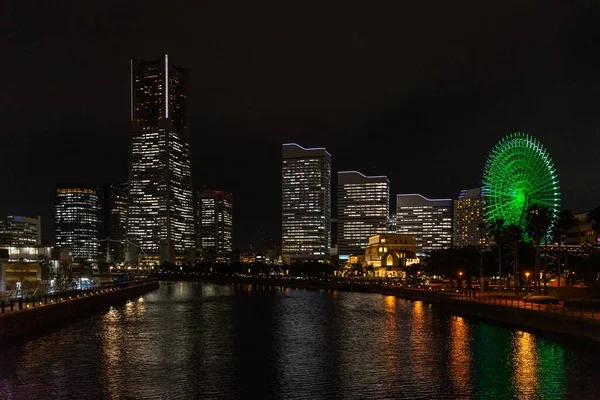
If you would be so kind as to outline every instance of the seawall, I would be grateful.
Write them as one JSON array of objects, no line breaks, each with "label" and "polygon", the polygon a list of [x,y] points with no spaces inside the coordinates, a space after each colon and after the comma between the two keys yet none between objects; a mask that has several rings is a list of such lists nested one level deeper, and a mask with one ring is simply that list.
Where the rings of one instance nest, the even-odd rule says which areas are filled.
[{"label": "seawall", "polygon": [[23,310],[15,311],[4,314],[0,314],[0,339],[12,338],[33,333],[40,330],[53,326],[73,318],[85,316],[97,311],[139,296],[159,288],[158,280],[128,287],[117,290],[95,294],[90,296],[77,298],[66,301]]},{"label": "seawall", "polygon": [[419,291],[400,288],[382,286],[378,292],[382,294],[391,295],[412,300],[419,300],[434,304],[434,307],[439,308],[451,313],[512,326],[516,328],[536,332],[544,332],[553,334],[566,335],[600,342],[600,320],[552,312],[542,311],[470,301],[454,299],[435,292]]}]

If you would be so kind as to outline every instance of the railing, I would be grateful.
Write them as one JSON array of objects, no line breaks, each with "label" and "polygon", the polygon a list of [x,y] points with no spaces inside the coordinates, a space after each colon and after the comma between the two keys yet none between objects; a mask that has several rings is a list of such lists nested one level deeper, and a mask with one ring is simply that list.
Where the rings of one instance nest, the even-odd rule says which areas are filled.
[{"label": "railing", "polygon": [[496,305],[498,306],[532,310],[542,312],[550,312],[558,314],[583,317],[585,318],[600,319],[600,315],[595,312],[595,307],[586,309],[584,303],[581,306],[567,305],[563,302],[558,302],[555,304],[548,303],[544,304],[538,302],[526,301],[517,295],[511,296],[494,295],[494,293],[480,292],[474,289],[462,289],[442,287],[434,287],[418,285],[390,285],[384,284],[383,287],[398,288],[427,292],[433,292],[446,296],[450,299],[464,301]]},{"label": "railing", "polygon": [[153,279],[142,280],[108,284],[84,289],[75,289],[67,291],[51,293],[23,297],[17,299],[3,300],[0,301],[0,314],[4,314],[12,311],[25,310],[52,304],[68,301],[79,298],[87,297],[117,291],[129,287],[140,285],[156,281]]}]

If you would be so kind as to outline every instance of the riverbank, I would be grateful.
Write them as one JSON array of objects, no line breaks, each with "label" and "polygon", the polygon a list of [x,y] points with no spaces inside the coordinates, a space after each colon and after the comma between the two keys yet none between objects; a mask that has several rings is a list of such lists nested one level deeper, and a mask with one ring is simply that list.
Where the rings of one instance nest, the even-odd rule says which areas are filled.
[{"label": "riverbank", "polygon": [[522,330],[570,336],[600,342],[600,318],[590,318],[590,313],[581,312],[580,316],[562,307],[539,306],[516,301],[497,302],[494,295],[479,294],[468,296],[449,295],[447,291],[419,290],[403,287],[385,285],[374,281],[347,281],[266,277],[215,276],[184,274],[159,274],[158,279],[168,281],[192,281],[209,282],[221,284],[244,284],[260,286],[274,286],[313,290],[335,290],[377,293],[417,301],[422,301],[433,304],[435,307],[454,314],[477,318],[491,322],[512,326]]},{"label": "riverbank", "polygon": [[0,314],[0,339],[13,338],[33,333],[58,324],[73,318],[85,316],[97,311],[132,299],[159,288],[159,283],[154,279],[138,283],[132,282],[126,286],[103,291],[101,290],[78,297],[51,303]]}]

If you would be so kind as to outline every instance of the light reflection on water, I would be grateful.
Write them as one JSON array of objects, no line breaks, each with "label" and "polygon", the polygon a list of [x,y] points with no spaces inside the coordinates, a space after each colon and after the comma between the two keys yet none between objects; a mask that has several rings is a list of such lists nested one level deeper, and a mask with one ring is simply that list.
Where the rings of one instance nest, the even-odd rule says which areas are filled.
[{"label": "light reflection on water", "polygon": [[323,399],[328,398],[433,398],[437,399],[506,398],[525,399],[600,398],[600,376],[596,364],[600,352],[597,346],[581,341],[553,340],[444,313],[425,303],[407,301],[390,296],[332,291],[309,291],[246,285],[240,286],[187,283],[163,283],[158,291],[22,342],[0,347],[0,398],[86,398],[90,399],[247,398]]}]

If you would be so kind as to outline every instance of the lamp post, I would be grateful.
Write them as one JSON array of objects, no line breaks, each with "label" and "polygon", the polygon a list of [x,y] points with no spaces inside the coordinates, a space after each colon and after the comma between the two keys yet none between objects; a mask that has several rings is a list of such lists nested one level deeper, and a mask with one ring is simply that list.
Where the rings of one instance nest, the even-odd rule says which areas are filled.
[{"label": "lamp post", "polygon": [[529,276],[531,274],[528,272],[525,273],[526,277],[526,293],[528,293]]},{"label": "lamp post", "polygon": [[463,274],[461,270],[459,273],[459,288],[462,289],[462,274]]}]

